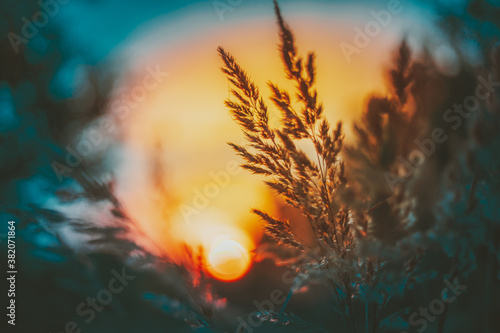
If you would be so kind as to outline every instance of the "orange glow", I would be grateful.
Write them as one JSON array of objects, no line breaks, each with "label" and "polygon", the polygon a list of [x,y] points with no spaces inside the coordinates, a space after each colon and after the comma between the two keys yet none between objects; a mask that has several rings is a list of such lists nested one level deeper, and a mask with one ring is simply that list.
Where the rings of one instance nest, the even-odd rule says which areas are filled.
[{"label": "orange glow", "polygon": [[250,267],[251,259],[248,250],[244,248],[241,244],[233,240],[224,240],[216,243],[210,250],[208,257],[208,270],[211,275],[220,280],[225,281],[233,281],[237,280],[246,274]]},{"label": "orange glow", "polygon": [[[155,253],[166,254],[176,262],[186,261],[183,244],[195,249],[202,247],[208,263],[207,271],[216,278],[225,281],[233,281],[242,277],[251,268],[252,260],[250,253],[263,235],[258,218],[249,212],[249,207],[258,207],[272,213],[275,208],[271,195],[257,177],[240,169],[236,173],[230,165],[242,163],[225,142],[242,143],[241,131],[228,115],[224,102],[228,95],[228,81],[220,70],[221,63],[216,51],[217,45],[222,45],[235,56],[260,87],[264,98],[270,95],[265,85],[268,80],[278,83],[284,88],[291,89],[294,85],[283,78],[283,67],[276,49],[278,38],[276,23],[271,11],[270,16],[258,22],[245,20],[235,23],[230,29],[224,25],[189,36],[160,43],[164,30],[160,30],[145,42],[132,43],[129,50],[135,61],[131,67],[131,75],[123,81],[123,91],[129,93],[142,82],[149,69],[159,69],[170,74],[139,101],[133,101],[129,113],[123,114],[110,107],[110,113],[120,120],[123,146],[117,176],[116,193],[131,218],[138,223],[145,235],[144,246]],[[339,47],[339,42],[352,40],[352,30],[342,21],[338,23],[330,18],[295,17],[289,17],[302,55],[311,50],[317,51],[318,91],[326,107],[325,114],[333,122],[343,118],[348,135],[351,120],[359,115],[365,102],[362,97],[372,91],[384,92],[383,79],[379,64],[389,59],[387,44],[395,40],[393,35],[380,37],[348,64]],[[272,126],[279,125],[279,112],[273,109],[269,118]],[[161,177],[150,177],[153,160],[156,170],[162,170]]]}]

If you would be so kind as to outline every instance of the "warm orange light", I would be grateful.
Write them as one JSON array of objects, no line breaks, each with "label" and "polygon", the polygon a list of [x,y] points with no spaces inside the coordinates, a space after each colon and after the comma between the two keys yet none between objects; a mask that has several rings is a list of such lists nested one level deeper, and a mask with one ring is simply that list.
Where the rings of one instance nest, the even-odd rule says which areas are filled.
[{"label": "warm orange light", "polygon": [[249,252],[239,243],[233,240],[222,240],[214,245],[210,250],[208,257],[208,270],[211,275],[220,280],[225,281],[234,281],[244,276],[249,269],[251,264],[251,260]]},{"label": "warm orange light", "polygon": [[[184,245],[194,250],[201,247],[207,263],[207,271],[217,279],[231,281],[239,279],[248,271],[253,259],[249,255],[262,236],[262,231],[256,217],[249,214],[248,207],[258,207],[270,212],[276,209],[269,190],[251,173],[228,167],[242,162],[226,144],[227,141],[244,144],[240,129],[228,115],[223,101],[228,98],[228,80],[220,71],[221,62],[216,51],[217,45],[223,45],[252,76],[266,100],[271,95],[265,84],[270,80],[291,91],[294,87],[283,75],[283,67],[275,46],[279,41],[275,20],[271,11],[267,17],[260,18],[257,27],[254,20],[228,20],[222,24],[216,18],[217,24],[211,29],[174,39],[162,39],[173,29],[158,26],[154,34],[140,35],[127,49],[132,60],[129,75],[123,78],[123,90],[117,90],[116,102],[109,104],[109,115],[116,118],[123,128],[115,133],[122,142],[122,148],[116,151],[120,161],[116,176],[115,192],[131,219],[138,222],[145,235],[140,245],[159,255],[167,255],[179,264],[188,264],[190,259],[186,255]],[[371,91],[383,93],[384,81],[379,64],[390,60],[391,54],[386,52],[392,36],[378,38],[359,54],[354,54],[352,63],[348,64],[339,46],[341,42],[351,42],[354,34],[351,28],[355,23],[340,13],[340,20],[332,20],[330,13],[320,17],[297,12],[294,17],[287,16],[294,27],[295,36],[303,55],[309,50],[317,50],[317,88],[325,107],[325,114],[333,124],[341,118],[346,124],[358,117],[366,103],[364,97]],[[149,82],[151,72],[169,73],[168,77],[158,77],[158,85],[150,90],[142,84]],[[280,114],[278,109],[270,107],[270,126],[278,126]],[[186,22],[183,18],[175,23],[174,30]],[[159,178],[152,170],[165,170]],[[135,94],[146,89],[144,96]],[[351,126],[346,125],[347,137]]]}]

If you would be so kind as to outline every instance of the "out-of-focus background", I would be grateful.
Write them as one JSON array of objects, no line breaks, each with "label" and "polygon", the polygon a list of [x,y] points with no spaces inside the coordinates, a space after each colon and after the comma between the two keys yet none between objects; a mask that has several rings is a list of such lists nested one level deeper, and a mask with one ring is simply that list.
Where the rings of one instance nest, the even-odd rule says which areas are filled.
[{"label": "out-of-focus background", "polygon": [[[83,332],[181,332],[191,330],[181,315],[190,308],[183,307],[184,287],[175,300],[160,297],[163,286],[180,286],[186,274],[205,302],[217,295],[219,308],[227,308],[213,331],[229,332],[276,289],[287,295],[293,282],[286,269],[269,260],[259,245],[273,247],[264,235],[258,218],[249,212],[254,206],[281,216],[296,216],[254,176],[238,167],[241,161],[225,142],[242,142],[243,136],[223,105],[229,94],[229,83],[220,70],[222,63],[215,49],[222,44],[261,88],[262,95],[268,97],[267,81],[277,82],[284,87],[294,88],[283,76],[283,66],[277,52],[279,37],[272,1],[262,0],[181,1],[45,0],[38,2],[1,0],[0,23],[0,106],[1,174],[0,224],[12,219],[17,222],[18,310],[16,319],[21,331],[60,332],[73,320]],[[329,121],[344,121],[347,143],[352,139],[351,123],[362,114],[369,94],[386,94],[386,69],[399,42],[405,38],[416,54],[425,50],[443,74],[453,76],[464,66],[478,66],[481,62],[481,41],[466,36],[458,45],[444,33],[445,17],[472,24],[485,39],[499,33],[492,17],[499,12],[494,1],[321,1],[281,0],[282,13],[292,29],[301,52],[315,51],[317,58],[317,88]],[[114,257],[121,245],[127,247],[127,256],[141,256],[142,251],[165,259],[165,275],[151,284],[147,276],[138,278],[108,307],[87,323],[75,308],[90,295],[95,295],[113,275],[112,269],[121,270],[121,262]],[[329,297],[321,286],[296,295],[288,310],[331,329]],[[384,22],[370,36],[360,37],[359,31],[378,18]],[[271,113],[271,123],[278,124],[278,115]],[[115,235],[126,232],[124,243]],[[83,197],[82,192],[93,193],[95,197]],[[306,239],[308,231],[297,226]],[[205,264],[197,268],[197,256]],[[121,220],[133,221],[123,227]],[[392,14],[382,18],[381,11]]]}]

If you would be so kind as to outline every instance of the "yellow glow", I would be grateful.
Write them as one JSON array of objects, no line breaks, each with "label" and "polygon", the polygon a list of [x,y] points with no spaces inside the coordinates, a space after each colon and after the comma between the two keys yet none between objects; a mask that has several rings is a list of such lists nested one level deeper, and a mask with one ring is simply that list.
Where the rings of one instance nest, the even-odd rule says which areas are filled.
[{"label": "yellow glow", "polygon": [[[278,37],[275,19],[271,17],[256,25],[254,21],[237,23],[228,30],[226,26],[168,43],[155,50],[153,44],[142,47],[134,46],[134,50],[146,50],[134,63],[132,73],[123,84],[125,92],[130,92],[142,83],[150,68],[170,73],[154,89],[148,90],[143,100],[134,102],[125,116],[111,107],[109,113],[120,120],[123,146],[117,178],[116,193],[131,218],[138,223],[145,236],[144,244],[149,250],[167,254],[177,262],[186,261],[183,244],[193,248],[203,247],[210,265],[206,268],[216,278],[227,281],[237,279],[247,272],[251,264],[249,253],[260,240],[262,233],[258,219],[249,212],[249,207],[258,207],[272,213],[275,208],[269,192],[256,176],[230,166],[241,163],[241,159],[226,145],[229,140],[241,145],[243,139],[240,129],[229,116],[223,101],[228,97],[228,81],[220,70],[221,62],[216,51],[217,45],[222,45],[237,57],[239,63],[252,75],[252,79],[260,86],[264,98],[270,96],[265,84],[269,80],[279,83],[284,89],[293,89],[294,85],[283,78],[283,67],[276,48]],[[348,64],[339,47],[340,42],[352,40],[352,30],[334,20],[322,18],[316,19],[296,17],[290,19],[302,55],[311,50],[317,51],[317,88],[325,107],[325,114],[333,123],[342,118],[346,123],[345,128],[349,134],[350,121],[359,115],[365,102],[364,96],[371,91],[383,91],[383,78],[379,65],[388,60],[387,45],[395,39],[382,35]],[[270,121],[273,126],[278,125],[279,113],[269,102],[271,112]],[[152,160],[159,164],[154,168],[162,170],[161,177],[151,178]],[[246,255],[230,241],[240,244]]]},{"label": "yellow glow", "polygon": [[248,250],[244,248],[241,244],[233,240],[223,240],[216,243],[210,250],[208,257],[208,270],[211,275],[220,280],[225,281],[235,281],[244,276],[250,267],[251,259]]}]

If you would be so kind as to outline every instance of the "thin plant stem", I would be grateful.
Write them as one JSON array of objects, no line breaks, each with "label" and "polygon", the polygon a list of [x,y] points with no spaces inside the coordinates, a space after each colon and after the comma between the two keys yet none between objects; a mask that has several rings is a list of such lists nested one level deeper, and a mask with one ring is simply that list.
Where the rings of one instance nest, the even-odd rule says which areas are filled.
[{"label": "thin plant stem", "polygon": [[444,311],[440,318],[437,333],[443,333],[448,310],[448,305],[446,302],[444,309]]}]

